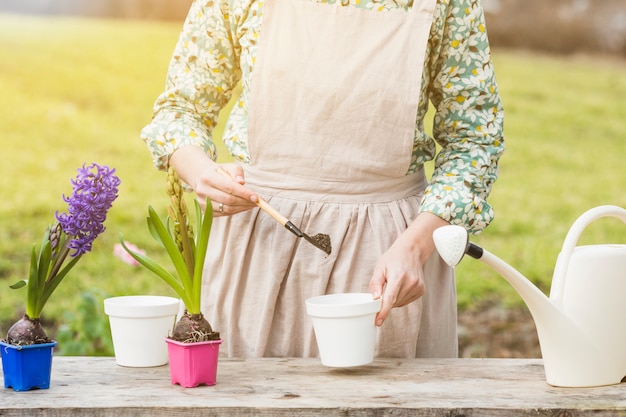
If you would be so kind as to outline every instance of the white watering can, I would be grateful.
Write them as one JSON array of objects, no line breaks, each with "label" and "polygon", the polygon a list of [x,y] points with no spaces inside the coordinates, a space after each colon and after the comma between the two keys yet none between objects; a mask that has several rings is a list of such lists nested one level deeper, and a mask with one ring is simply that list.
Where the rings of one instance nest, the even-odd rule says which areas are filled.
[{"label": "white watering can", "polygon": [[567,387],[586,387],[619,384],[626,375],[626,244],[607,244],[583,246],[575,246],[585,227],[600,217],[615,217],[626,223],[626,209],[608,205],[594,208],[586,212],[575,221],[567,235],[555,267],[549,298],[520,273],[501,259],[469,241],[468,232],[461,226],[445,226],[436,230],[433,235],[435,244],[442,258],[448,265],[455,266],[460,262],[465,253],[486,263],[506,279],[520,295],[528,307],[535,322],[543,359],[547,383],[554,386]]}]

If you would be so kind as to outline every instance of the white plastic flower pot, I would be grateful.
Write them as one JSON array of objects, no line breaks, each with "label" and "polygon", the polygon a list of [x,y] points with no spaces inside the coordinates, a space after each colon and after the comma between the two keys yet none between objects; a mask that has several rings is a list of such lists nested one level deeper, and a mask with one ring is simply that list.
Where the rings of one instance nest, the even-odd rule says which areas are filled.
[{"label": "white plastic flower pot", "polygon": [[344,293],[326,295],[309,298],[306,302],[306,310],[312,321],[322,364],[331,367],[349,367],[365,365],[374,361],[376,336],[375,316],[381,307],[382,299],[373,300],[372,295],[368,293]]},{"label": "white plastic flower pot", "polygon": [[116,363],[121,366],[130,367],[153,367],[168,364],[168,355],[167,346],[163,339],[172,334],[180,304],[180,300],[172,297],[139,295],[137,296],[125,296],[109,298],[104,300],[104,311],[109,317]]}]

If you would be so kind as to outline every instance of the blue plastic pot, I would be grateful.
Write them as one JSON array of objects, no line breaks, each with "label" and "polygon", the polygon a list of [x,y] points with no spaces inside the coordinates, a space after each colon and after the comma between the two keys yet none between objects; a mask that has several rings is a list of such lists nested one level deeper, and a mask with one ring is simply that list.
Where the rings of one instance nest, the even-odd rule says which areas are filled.
[{"label": "blue plastic pot", "polygon": [[45,389],[49,388],[50,383],[53,349],[57,344],[56,340],[49,343],[24,346],[19,346],[13,345],[0,341],[0,345],[5,388],[12,388],[16,391],[25,391],[33,389]]}]

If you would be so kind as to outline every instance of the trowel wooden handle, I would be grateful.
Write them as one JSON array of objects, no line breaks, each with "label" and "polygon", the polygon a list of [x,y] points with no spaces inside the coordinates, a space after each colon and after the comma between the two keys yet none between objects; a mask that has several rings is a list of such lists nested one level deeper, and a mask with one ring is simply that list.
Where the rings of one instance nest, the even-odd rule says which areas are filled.
[{"label": "trowel wooden handle", "polygon": [[284,226],[286,226],[286,224],[289,220],[276,210],[267,203],[264,199],[257,195],[258,199],[256,205],[259,207]]},{"label": "trowel wooden handle", "polygon": [[[288,219],[268,204],[264,199],[257,195],[258,199],[256,205],[259,207],[272,217],[282,225],[285,226],[289,221]],[[231,176],[222,168],[218,166],[216,170],[221,175],[232,180]]]}]

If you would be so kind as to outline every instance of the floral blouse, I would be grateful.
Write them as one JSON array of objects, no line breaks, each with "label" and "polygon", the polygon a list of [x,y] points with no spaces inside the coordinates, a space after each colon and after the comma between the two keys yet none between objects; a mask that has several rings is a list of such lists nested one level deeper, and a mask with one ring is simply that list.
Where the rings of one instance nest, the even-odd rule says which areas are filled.
[{"label": "floral blouse", "polygon": [[[412,161],[408,174],[416,171],[426,162],[434,159],[435,168],[419,210],[431,212],[452,223],[463,225],[473,234],[482,231],[493,219],[493,210],[486,200],[497,177],[497,163],[504,149],[503,130],[503,110],[493,70],[482,8],[478,0],[438,0],[427,48],[420,103],[417,115]],[[165,90],[156,100],[152,122],[142,130],[141,136],[153,155],[154,164],[160,169],[166,169],[169,157],[177,148],[187,145],[201,146],[214,159],[218,158],[211,133],[218,120],[220,110],[227,104],[237,84],[241,82],[242,92],[231,113],[222,139],[233,157],[244,163],[250,163],[247,142],[247,106],[250,93],[250,75],[254,65],[263,9],[263,0],[194,0],[171,60]],[[376,10],[380,12],[397,8],[407,8],[409,0],[308,0]],[[432,139],[424,130],[423,121],[430,101],[436,109]],[[438,155],[436,143],[441,146]]]}]

